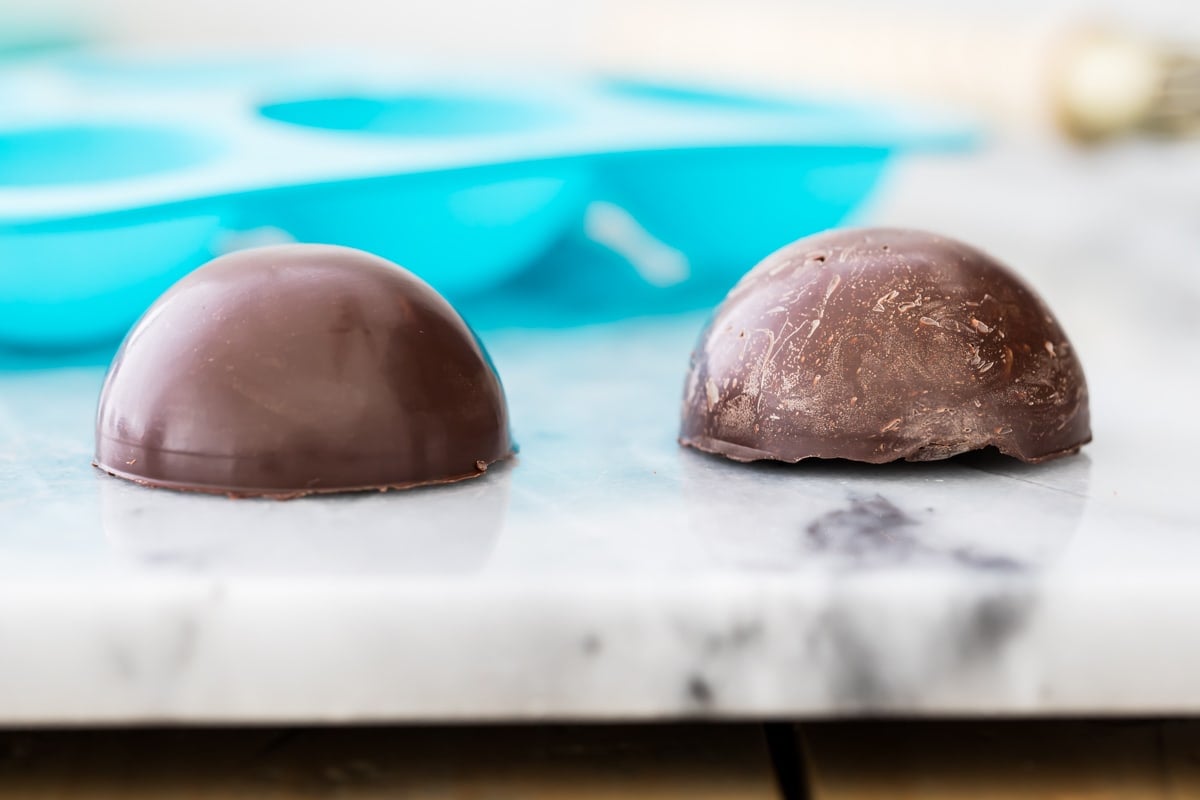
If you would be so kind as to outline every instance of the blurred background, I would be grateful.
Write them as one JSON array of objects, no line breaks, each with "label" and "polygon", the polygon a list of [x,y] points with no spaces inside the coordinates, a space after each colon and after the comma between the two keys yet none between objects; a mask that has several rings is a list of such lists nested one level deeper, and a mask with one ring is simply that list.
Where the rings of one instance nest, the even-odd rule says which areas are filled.
[{"label": "blurred background", "polygon": [[[234,51],[244,54],[370,48],[409,58],[444,62],[661,74],[817,93],[847,90],[863,96],[883,92],[962,103],[990,112],[994,119],[1025,128],[1047,123],[1057,101],[1048,96],[1074,80],[1072,91],[1105,95],[1110,106],[1119,105],[1151,79],[1137,46],[1200,41],[1200,12],[1191,0],[1013,0],[1000,5],[980,1],[927,0],[830,2],[822,0],[511,0],[502,4],[480,0],[263,0],[161,3],[150,0],[7,0],[0,8],[0,41],[10,52],[28,52],[36,46],[84,42],[159,53]],[[1098,31],[1118,40],[1100,47]],[[1088,97],[1098,106],[1105,98]]]},{"label": "blurred background", "polygon": [[1079,81],[1087,70],[1115,96],[1140,80],[1136,58],[1115,48],[1090,54],[1093,61],[1070,65],[1087,31],[1105,30],[1123,40],[1186,43],[1200,39],[1200,13],[1190,0],[1014,0],[1001,5],[975,0],[909,0],[900,5],[886,0],[825,1],[821,0],[510,0],[501,4],[484,0],[338,0],[232,0],[164,2],[149,0],[5,0],[1,29],[9,48],[26,49],[38,42],[88,41],[171,54],[219,49],[251,54],[367,47],[409,58],[444,62],[658,73],[820,92],[849,90],[868,95],[881,90],[971,103],[1008,116],[1008,123],[1033,124],[1030,115],[1073,67]]},{"label": "blurred background", "polygon": [[[689,4],[672,0],[512,0],[503,4],[477,0],[339,0],[223,0],[165,3],[148,0],[5,0],[6,29],[55,28],[114,42],[172,50],[180,46],[304,48],[334,44],[370,45],[450,58],[499,58],[521,62],[587,64],[593,46],[607,46],[598,40],[613,33],[605,28],[615,14],[630,23],[657,19],[662,12],[678,14],[676,31],[662,33],[667,39],[704,27],[706,11],[736,12],[751,27],[760,20],[770,23],[798,13],[834,20],[855,20],[866,29],[908,23],[960,24],[977,34],[1000,27],[1012,27],[1052,18],[1135,24],[1142,32],[1184,37],[1200,30],[1194,3],[1187,0],[1015,0],[999,5],[979,0],[910,0],[902,4],[880,0],[829,2],[825,0],[701,0]],[[811,47],[823,31],[794,31],[795,37]],[[712,30],[714,36],[735,37],[737,31]]]}]

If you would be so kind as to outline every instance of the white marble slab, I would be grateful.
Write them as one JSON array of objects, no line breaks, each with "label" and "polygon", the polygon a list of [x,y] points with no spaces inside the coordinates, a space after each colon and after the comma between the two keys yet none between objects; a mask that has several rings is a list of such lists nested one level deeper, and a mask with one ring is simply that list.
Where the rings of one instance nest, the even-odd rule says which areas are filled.
[{"label": "white marble slab", "polygon": [[[1096,441],[1079,456],[1033,467],[996,457],[878,467],[812,462],[793,467],[740,465],[682,450],[674,442],[682,375],[701,317],[636,321],[564,332],[491,332],[484,336],[509,389],[520,462],[467,484],[414,492],[294,501],[235,501],[144,489],[103,476],[90,467],[91,415],[101,374],[96,368],[0,374],[0,724],[35,723],[824,716],[869,713],[1200,713],[1200,513],[1197,504],[1200,231],[1183,202],[1200,188],[1194,156],[1172,154],[1109,156],[1094,168],[1060,156],[1031,206],[1021,204],[1027,156],[913,166],[876,208],[876,216],[957,231],[1014,263],[1044,290],[1082,355],[1092,388]],[[1151,163],[1162,175],[1118,202],[1100,189],[1137,186]],[[1092,216],[1069,204],[1091,185]],[[951,195],[971,188],[974,208]]]}]

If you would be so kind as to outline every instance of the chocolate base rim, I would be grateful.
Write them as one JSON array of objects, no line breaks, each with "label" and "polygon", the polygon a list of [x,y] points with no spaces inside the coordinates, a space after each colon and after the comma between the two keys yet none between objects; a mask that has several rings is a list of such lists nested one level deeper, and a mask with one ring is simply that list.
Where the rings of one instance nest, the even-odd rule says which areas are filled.
[{"label": "chocolate base rim", "polygon": [[758,461],[772,461],[789,464],[795,464],[809,460],[840,460],[866,464],[879,465],[903,461],[914,463],[944,460],[968,453],[994,448],[1002,454],[1026,464],[1038,464],[1079,453],[1082,447],[1091,442],[1093,437],[1089,432],[1086,439],[1067,448],[1033,456],[1026,455],[1013,448],[999,442],[990,440],[945,455],[930,457],[913,457],[922,452],[929,453],[930,442],[907,450],[877,457],[856,457],[843,454],[829,454],[813,453],[792,458],[788,458],[776,453],[711,437],[688,437],[680,436],[677,440],[681,446],[741,463],[750,463]]},{"label": "chocolate base rim", "polygon": [[491,467],[508,461],[517,462],[517,451],[515,447],[507,453],[489,462],[480,461],[475,472],[419,481],[342,487],[327,487],[296,489],[255,489],[223,487],[153,479],[137,475],[104,465],[95,460],[91,462],[93,467],[107,475],[147,488],[216,496],[225,496],[231,499],[265,499],[284,501],[315,495],[356,494],[371,492],[382,493],[454,484],[484,476]]}]

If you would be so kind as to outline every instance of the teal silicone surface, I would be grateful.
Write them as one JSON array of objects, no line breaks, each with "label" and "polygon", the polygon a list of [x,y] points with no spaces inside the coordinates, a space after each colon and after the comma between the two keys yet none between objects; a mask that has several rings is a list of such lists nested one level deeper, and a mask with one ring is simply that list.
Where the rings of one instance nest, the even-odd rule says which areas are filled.
[{"label": "teal silicone surface", "polygon": [[[412,269],[449,296],[496,319],[529,315],[564,324],[607,306],[639,312],[725,287],[766,253],[800,236],[836,224],[864,199],[892,155],[908,149],[953,147],[968,141],[964,126],[880,109],[778,100],[624,81],[508,75],[436,76],[380,63],[128,64],[77,56],[7,67],[0,78],[0,348],[31,350],[71,349],[117,339],[160,291],[216,253],[258,242],[286,240],[343,244],[374,252]],[[576,254],[549,271],[540,263],[555,251]],[[510,288],[537,282],[519,303]],[[540,297],[548,307],[535,314],[525,301]]]}]

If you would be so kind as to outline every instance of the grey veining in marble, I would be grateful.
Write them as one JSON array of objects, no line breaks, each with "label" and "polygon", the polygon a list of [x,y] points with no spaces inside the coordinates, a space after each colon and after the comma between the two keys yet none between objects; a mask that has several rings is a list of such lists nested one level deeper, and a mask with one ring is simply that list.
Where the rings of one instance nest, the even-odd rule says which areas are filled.
[{"label": "grey veining in marble", "polygon": [[[521,458],[478,481],[421,491],[276,502],[187,495],[139,488],[101,475],[90,467],[91,415],[102,373],[94,368],[0,374],[0,722],[414,719],[829,715],[867,713],[1124,713],[1200,711],[1200,513],[1195,506],[1200,429],[1195,424],[1200,233],[1192,220],[1200,178],[1194,156],[1159,152],[1117,154],[1081,167],[1078,157],[1043,157],[1059,177],[1027,206],[1020,159],[997,156],[911,166],[874,211],[879,218],[953,231],[1017,265],[1044,291],[1084,358],[1092,389],[1096,441],[1079,456],[1032,467],[986,453],[943,462],[873,467],[834,462],[745,466],[681,449],[674,441],[682,376],[701,317],[637,321],[558,332],[496,331],[484,335],[508,389]],[[973,212],[948,196],[979,176],[992,180]],[[1106,184],[1127,187],[1123,201],[1100,192]],[[1103,224],[1120,215],[1123,232]]]}]

